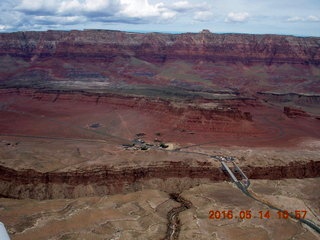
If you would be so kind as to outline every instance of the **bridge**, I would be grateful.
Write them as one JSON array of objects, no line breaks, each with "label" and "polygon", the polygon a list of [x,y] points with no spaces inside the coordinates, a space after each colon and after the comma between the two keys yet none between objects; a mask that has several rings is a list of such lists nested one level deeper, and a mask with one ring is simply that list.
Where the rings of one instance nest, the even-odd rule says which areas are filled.
[{"label": "bridge", "polygon": [[[229,175],[233,182],[240,184],[246,189],[250,186],[250,182],[248,178],[241,169],[235,162],[236,158],[232,157],[216,156],[210,156],[213,158],[220,161],[222,170],[226,172]],[[238,173],[241,177],[241,179],[240,180],[234,175]],[[232,166],[230,168],[228,165],[232,164]]]}]

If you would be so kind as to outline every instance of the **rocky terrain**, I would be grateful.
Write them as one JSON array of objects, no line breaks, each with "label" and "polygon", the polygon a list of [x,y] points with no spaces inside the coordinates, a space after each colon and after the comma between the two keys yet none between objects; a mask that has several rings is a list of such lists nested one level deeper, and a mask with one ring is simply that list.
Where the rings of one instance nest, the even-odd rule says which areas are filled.
[{"label": "rocky terrain", "polygon": [[84,30],[86,31],[73,31],[21,32],[17,33],[1,34],[1,42],[0,51],[1,55],[9,55],[35,61],[39,58],[45,59],[50,57],[63,58],[70,58],[99,59],[112,61],[116,57],[134,57],[152,62],[163,62],[172,59],[189,59],[193,60],[242,62],[246,63],[261,62],[268,64],[282,63],[295,64],[312,64],[319,65],[320,61],[319,52],[319,38],[305,38],[289,36],[269,35],[225,34],[213,34],[207,31],[199,33],[171,34],[162,34],[152,33],[146,34],[130,33],[115,31]]},{"label": "rocky terrain", "polygon": [[[12,199],[1,199],[0,218],[4,219],[9,233],[13,239],[96,239],[165,239],[167,228],[167,214],[172,209],[179,208],[179,203],[171,199],[168,193],[157,190],[143,190],[132,193],[111,196],[70,199],[63,199],[39,201],[27,199],[22,200]],[[203,184],[182,192],[183,197],[190,200],[192,206],[178,215],[182,224],[179,239],[248,239],[248,237],[256,239],[287,239],[291,238],[309,240],[319,239],[319,235],[296,220],[278,218],[277,210],[270,209],[263,204],[250,198],[243,194],[229,182]],[[261,199],[265,199],[271,204],[293,212],[297,210],[307,210],[306,218],[310,219],[319,224],[319,194],[313,190],[319,185],[319,178],[315,179],[265,180],[256,180],[252,182],[252,192]],[[231,220],[227,218],[213,219],[209,218],[211,210],[222,211],[232,210],[234,216]],[[234,217],[242,211],[250,210],[253,218],[247,219],[241,219]],[[259,211],[265,212],[270,210],[270,218],[259,219]]]},{"label": "rocky terrain", "polygon": [[[89,169],[83,169],[76,171],[46,173],[42,173],[32,170],[15,171],[4,167],[0,168],[1,178],[0,189],[3,197],[20,198],[33,198],[41,200],[45,199],[66,198],[73,198],[87,196],[98,196],[135,191],[146,187],[162,189],[161,185],[165,185],[163,190],[166,191],[177,191],[183,189],[178,178],[191,179],[190,186],[186,184],[186,188],[199,183],[203,178],[203,182],[227,180],[228,178],[219,167],[204,163],[205,166],[192,166],[179,162],[170,162],[166,164],[159,163],[157,166],[147,166],[143,168],[133,167],[125,167],[112,171],[112,167],[108,168],[104,167]],[[306,163],[301,163],[293,162],[288,165],[272,166],[247,166],[243,168],[249,179],[272,179],[295,178],[306,178],[319,177],[320,167],[320,161],[311,161]],[[166,187],[166,179],[173,182],[177,181],[176,186]],[[159,186],[148,184],[155,179],[162,179],[158,182]]]},{"label": "rocky terrain", "polygon": [[[146,34],[121,32],[117,31],[87,30],[83,31],[70,31],[24,32],[1,34],[0,39],[1,83],[6,86],[26,86],[38,88],[75,89],[86,88],[104,91],[119,87],[123,91],[128,92],[132,91],[147,94],[160,89],[154,87],[159,85],[162,91],[166,90],[165,86],[175,87],[180,89],[208,91],[226,89],[236,89],[247,92],[276,90],[297,93],[320,93],[319,84],[320,38],[313,37],[308,38],[274,35],[220,34],[215,34],[205,31],[199,33],[169,34],[150,33]],[[145,89],[137,88],[144,85],[149,86],[149,92]],[[175,94],[179,93],[175,88]]]},{"label": "rocky terrain", "polygon": [[[208,212],[214,208],[236,210],[247,209],[254,211],[288,207],[291,211],[308,209],[308,219],[319,225],[319,196],[310,190],[319,184],[320,168],[319,142],[320,136],[320,39],[273,35],[216,34],[205,31],[198,33],[172,34],[150,33],[146,34],[98,30],[72,31],[24,32],[0,34],[0,197],[0,221],[4,222],[14,239],[242,239],[249,235],[256,239],[279,239],[279,233],[287,232],[282,238],[311,239],[318,237],[316,228],[310,228],[295,219],[274,219],[264,222],[260,219],[244,221],[226,219],[218,223],[208,218]],[[251,198],[232,185],[228,176],[221,168],[221,163],[211,156],[234,156],[242,169],[253,183],[249,189]],[[285,188],[293,190],[283,192]],[[288,206],[282,204],[290,201]]]}]

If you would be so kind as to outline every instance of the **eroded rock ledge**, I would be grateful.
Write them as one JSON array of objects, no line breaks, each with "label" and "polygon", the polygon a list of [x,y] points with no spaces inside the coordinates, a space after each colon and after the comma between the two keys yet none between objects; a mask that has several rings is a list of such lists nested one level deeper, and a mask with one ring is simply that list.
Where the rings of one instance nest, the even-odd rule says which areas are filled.
[{"label": "eroded rock ledge", "polygon": [[[17,198],[49,199],[62,198],[72,198],[88,196],[100,196],[104,195],[131,192],[147,188],[152,188],[170,192],[179,192],[204,182],[229,180],[219,167],[215,167],[212,165],[200,166],[191,166],[182,162],[168,162],[157,165],[151,165],[147,167],[114,169],[106,167],[99,167],[67,172],[47,172],[43,173],[32,170],[14,170],[0,165],[0,194],[2,197]],[[305,163],[293,162],[287,165],[275,166],[243,166],[242,168],[250,179],[272,179],[295,178],[308,178],[320,176],[320,161],[310,161]]]},{"label": "eroded rock ledge", "polygon": [[[224,99],[213,99],[209,100],[204,98],[191,101],[183,100],[177,101],[171,101],[164,99],[154,99],[143,96],[126,95],[111,93],[100,93],[88,92],[80,90],[76,91],[69,90],[65,91],[55,90],[41,90],[22,88],[10,88],[8,89],[0,89],[0,95],[7,97],[17,96],[26,97],[40,102],[49,103],[47,102],[57,103],[61,102],[98,105],[107,105],[117,109],[126,109],[145,112],[149,112],[153,114],[165,114],[171,118],[180,118],[181,114],[185,116],[179,123],[177,128],[204,131],[214,131],[222,127],[218,124],[222,122],[231,124],[241,121],[247,121],[252,122],[252,112],[244,111],[240,107],[250,105],[259,105],[254,99],[250,99],[237,96],[233,92],[232,97]],[[229,130],[233,127],[229,125]]]},{"label": "eroded rock ledge", "polygon": [[153,62],[164,62],[171,59],[214,60],[215,61],[220,60],[230,62],[238,61],[248,63],[257,62],[272,63],[319,64],[319,38],[315,37],[304,38],[300,37],[275,35],[226,34],[200,33],[166,34],[150,33],[146,34],[115,31],[99,30],[86,30],[84,31],[63,31],[29,32],[6,33],[0,35],[0,55],[8,55],[14,57],[22,57],[28,59],[62,58],[99,59],[107,60],[111,61],[118,56],[127,57],[135,57]]}]

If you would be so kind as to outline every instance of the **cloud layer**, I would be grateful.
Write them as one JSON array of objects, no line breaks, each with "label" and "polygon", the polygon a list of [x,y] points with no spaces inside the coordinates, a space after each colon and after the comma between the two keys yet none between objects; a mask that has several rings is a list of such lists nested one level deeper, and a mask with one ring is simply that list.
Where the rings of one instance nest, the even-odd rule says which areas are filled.
[{"label": "cloud layer", "polygon": [[307,21],[312,22],[320,22],[320,15],[318,16],[312,15],[310,15],[306,17],[297,16],[291,17],[286,20],[289,22],[303,22]]},{"label": "cloud layer", "polygon": [[316,30],[316,25],[320,20],[320,1],[316,0],[256,0],[253,5],[252,0],[214,0],[205,2],[205,0],[31,0],[1,0],[0,5],[0,31],[36,30],[61,29],[105,28],[122,30],[141,29],[147,31],[171,30],[176,31],[199,31],[204,28],[224,32],[247,32],[257,33],[264,29],[268,33],[275,33],[283,31],[294,34],[299,34],[298,25],[307,35],[307,32],[320,34],[320,30]]},{"label": "cloud layer", "polygon": [[146,0],[68,0],[32,0],[34,1],[24,0],[14,9],[23,14],[33,16],[49,17],[53,16],[63,19],[70,17],[76,17],[92,21],[115,22],[131,22],[135,23],[138,21],[166,20],[176,17],[176,12],[164,6],[164,3],[151,4]]},{"label": "cloud layer", "polygon": [[247,21],[249,17],[249,13],[245,12],[230,12],[227,16],[225,20],[225,22],[243,22]]}]

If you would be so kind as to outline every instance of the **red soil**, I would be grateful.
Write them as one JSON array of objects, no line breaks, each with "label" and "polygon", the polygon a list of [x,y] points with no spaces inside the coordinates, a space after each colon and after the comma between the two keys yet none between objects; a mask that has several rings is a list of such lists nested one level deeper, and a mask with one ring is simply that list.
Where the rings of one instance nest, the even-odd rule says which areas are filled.
[{"label": "red soil", "polygon": [[[177,107],[163,100],[152,100],[144,98],[119,96],[99,96],[76,93],[38,93],[32,90],[1,90],[0,99],[0,135],[20,135],[32,137],[78,138],[91,139],[99,139],[124,143],[133,139],[137,133],[145,133],[145,140],[150,141],[157,139],[167,142],[174,142],[182,145],[212,143],[216,145],[260,146],[283,146],[294,145],[297,140],[303,138],[320,138],[320,127],[319,120],[308,117],[298,117],[294,119],[288,118],[281,109],[274,108],[258,103],[254,104],[236,100],[229,101],[231,110],[204,110],[189,106]],[[89,127],[95,123],[99,123],[101,127],[95,128]]]}]

